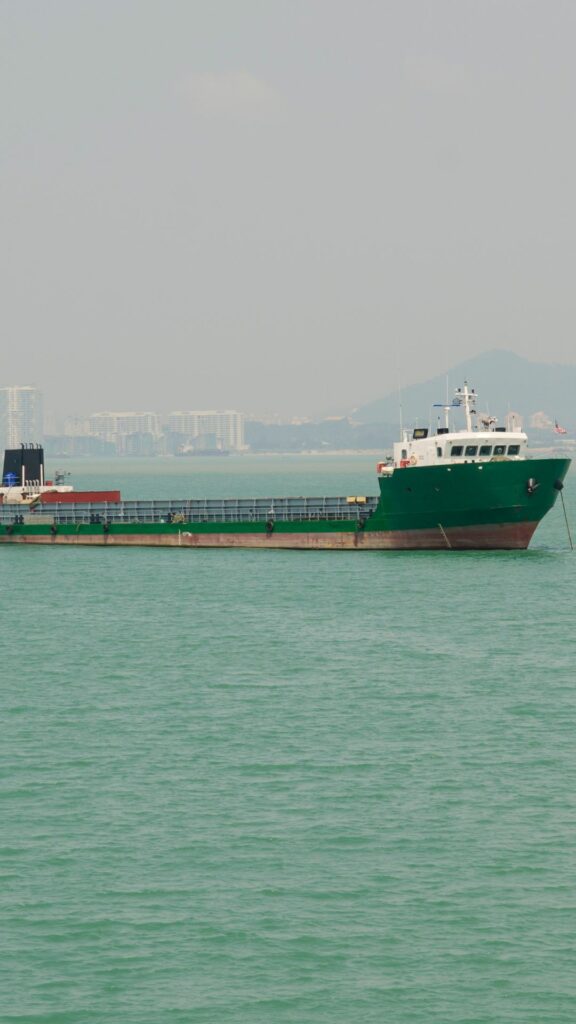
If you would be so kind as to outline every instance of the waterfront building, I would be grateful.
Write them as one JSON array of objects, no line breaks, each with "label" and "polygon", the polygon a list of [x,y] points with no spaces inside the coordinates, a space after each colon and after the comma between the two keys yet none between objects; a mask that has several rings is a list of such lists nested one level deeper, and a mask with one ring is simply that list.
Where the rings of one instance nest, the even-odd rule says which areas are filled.
[{"label": "waterfront building", "polygon": [[179,436],[189,443],[198,448],[214,446],[223,450],[234,451],[243,450],[245,446],[244,437],[244,416],[236,411],[230,410],[222,411],[210,410],[208,411],[178,411],[170,413],[165,420],[165,427],[168,433]]},{"label": "waterfront building", "polygon": [[150,435],[154,438],[158,438],[161,433],[157,414],[153,412],[98,412],[89,417],[89,430],[91,434],[105,441],[117,444],[129,435]]}]

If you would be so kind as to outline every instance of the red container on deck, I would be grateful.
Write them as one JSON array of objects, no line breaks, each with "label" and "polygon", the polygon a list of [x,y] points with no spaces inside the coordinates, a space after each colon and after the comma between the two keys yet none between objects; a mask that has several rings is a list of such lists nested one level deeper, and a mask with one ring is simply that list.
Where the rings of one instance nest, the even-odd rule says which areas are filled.
[{"label": "red container on deck", "polygon": [[40,503],[45,504],[76,503],[117,503],[121,501],[121,496],[120,491],[116,490],[110,491],[79,491],[61,492],[55,491],[49,492],[45,492],[40,495]]}]

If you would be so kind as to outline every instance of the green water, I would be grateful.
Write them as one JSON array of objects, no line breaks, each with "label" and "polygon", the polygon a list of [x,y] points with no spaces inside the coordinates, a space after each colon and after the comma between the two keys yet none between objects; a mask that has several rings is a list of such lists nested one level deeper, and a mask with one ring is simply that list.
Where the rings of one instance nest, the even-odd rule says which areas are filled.
[{"label": "green water", "polygon": [[[558,502],[526,553],[388,553],[2,547],[2,801],[0,807],[0,1020],[20,1024],[184,1024],[331,1024],[572,1023],[576,1018],[576,640],[574,627],[576,567]],[[294,458],[82,462],[73,465],[76,486],[122,486],[124,496],[375,493],[374,458]],[[567,510],[576,534],[576,485],[570,476],[565,491]]]}]

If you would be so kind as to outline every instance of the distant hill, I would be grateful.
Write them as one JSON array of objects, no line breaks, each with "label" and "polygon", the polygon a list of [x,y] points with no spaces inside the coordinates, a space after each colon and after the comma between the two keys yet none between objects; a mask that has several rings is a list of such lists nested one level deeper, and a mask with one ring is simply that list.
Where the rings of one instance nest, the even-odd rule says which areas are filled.
[{"label": "distant hill", "polygon": [[[456,387],[461,386],[466,379],[479,395],[478,411],[488,411],[499,418],[502,424],[508,411],[512,410],[524,416],[524,427],[528,428],[532,414],[543,411],[553,420],[557,418],[572,434],[576,431],[576,365],[531,362],[509,351],[493,350],[456,365],[448,374],[450,401]],[[426,382],[405,388],[402,393],[403,421],[411,424],[418,420],[421,425],[427,425],[431,414],[433,425],[440,410],[432,409],[433,403],[446,401],[446,376],[445,372]],[[399,423],[397,390],[350,413],[353,422],[392,424]]]}]

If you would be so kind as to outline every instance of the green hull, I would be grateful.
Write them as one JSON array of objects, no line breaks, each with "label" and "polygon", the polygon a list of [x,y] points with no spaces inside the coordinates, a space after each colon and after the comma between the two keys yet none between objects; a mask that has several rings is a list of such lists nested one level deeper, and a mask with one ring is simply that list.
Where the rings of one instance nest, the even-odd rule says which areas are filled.
[{"label": "green hull", "polygon": [[[382,530],[410,530],[427,529],[441,524],[443,528],[520,523],[531,521],[539,522],[555,503],[559,492],[555,485],[564,481],[571,460],[558,458],[454,464],[450,466],[408,468],[380,478],[381,495],[378,508],[369,525]],[[527,483],[532,478],[537,486],[530,494]]]},{"label": "green hull", "polygon": [[382,549],[452,548],[463,549],[526,548],[538,524],[553,505],[570,464],[569,460],[559,458],[460,464],[400,469],[380,478],[380,496],[375,512],[365,519],[323,519],[288,521],[159,522],[65,523],[19,523],[0,526],[0,543],[214,547]]}]

